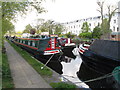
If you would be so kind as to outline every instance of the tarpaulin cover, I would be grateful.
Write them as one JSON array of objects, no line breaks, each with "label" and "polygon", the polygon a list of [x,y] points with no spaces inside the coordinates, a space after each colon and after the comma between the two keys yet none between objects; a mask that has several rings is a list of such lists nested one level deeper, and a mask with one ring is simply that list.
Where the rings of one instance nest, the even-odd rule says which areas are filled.
[{"label": "tarpaulin cover", "polygon": [[106,40],[96,40],[92,43],[94,44],[91,44],[89,49],[97,54],[105,57],[110,58],[114,60],[120,61],[120,41],[116,41]]}]

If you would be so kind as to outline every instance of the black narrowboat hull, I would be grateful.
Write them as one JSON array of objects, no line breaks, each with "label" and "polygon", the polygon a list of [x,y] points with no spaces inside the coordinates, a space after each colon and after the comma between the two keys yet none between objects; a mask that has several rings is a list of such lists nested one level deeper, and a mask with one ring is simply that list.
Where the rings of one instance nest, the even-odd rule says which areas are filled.
[{"label": "black narrowboat hull", "polygon": [[72,52],[72,50],[76,47],[74,46],[64,46],[63,48],[62,46],[62,51],[64,55],[65,56],[70,57],[75,59],[76,57]]},{"label": "black narrowboat hull", "polygon": [[[47,62],[52,55],[43,55],[43,53],[39,54],[41,53],[39,52],[38,51],[31,48],[29,48],[19,44],[16,45],[18,45],[22,48],[24,49],[31,54],[38,60],[44,64]],[[60,74],[64,73],[62,71],[63,68],[61,63],[60,62],[59,60],[58,62],[58,56],[59,58],[60,54],[55,54],[48,64],[46,65],[58,73]]]},{"label": "black narrowboat hull", "polygon": [[115,67],[120,66],[120,61],[115,60],[102,56],[95,53],[91,51],[87,50],[87,51],[83,53],[85,54],[80,54],[84,64],[88,66],[90,68],[97,72],[101,73],[102,74],[106,74],[112,72]]},{"label": "black narrowboat hull", "polygon": [[[115,67],[120,66],[120,57],[119,59],[120,54],[119,49],[120,51],[120,42],[116,41],[109,41],[103,40],[99,40],[97,41],[96,41],[92,44],[88,50],[86,50],[82,55],[80,52],[80,55],[82,59],[82,61],[83,61],[81,66],[80,67],[79,71],[77,72],[77,76],[82,80],[84,81],[93,79],[103,76],[107,74],[112,73],[112,71],[113,71]],[[92,89],[97,88],[117,88],[115,87],[114,86],[115,83],[112,77],[108,77],[103,79],[90,82],[86,82],[86,84],[88,84]]]},{"label": "black narrowboat hull", "polygon": [[[54,54],[56,55],[52,57],[54,58],[50,58],[52,59],[47,63],[48,64],[46,65],[55,71],[60,74],[63,74],[62,68],[63,70],[63,68],[61,63],[58,59],[59,54]],[[48,56],[41,55],[43,56],[40,56],[36,59],[38,60],[44,64],[46,64],[47,60],[48,61],[50,57],[50,55]]]}]

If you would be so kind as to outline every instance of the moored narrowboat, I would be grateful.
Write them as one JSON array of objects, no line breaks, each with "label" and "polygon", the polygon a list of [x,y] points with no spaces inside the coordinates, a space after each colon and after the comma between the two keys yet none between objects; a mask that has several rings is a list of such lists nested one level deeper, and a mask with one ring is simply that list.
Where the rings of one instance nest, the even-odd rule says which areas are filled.
[{"label": "moored narrowboat", "polygon": [[[79,49],[80,49],[80,55],[82,59],[82,61],[83,61],[79,71],[77,73],[78,77],[82,80],[84,81],[94,79],[100,77],[101,77],[107,74],[112,73],[112,71],[113,71],[115,67],[120,66],[120,41],[103,40],[95,40],[90,46],[88,45],[81,45]],[[90,82],[85,83],[87,84],[91,87],[89,88],[116,88],[118,87],[114,87],[114,81],[109,81],[111,80],[110,77],[109,78],[105,78],[98,80],[97,80]]]},{"label": "moored narrowboat", "polygon": [[61,49],[63,53],[63,55],[68,57],[75,58],[76,57],[72,52],[72,50],[76,47],[75,42],[74,44],[70,38],[58,38],[59,45],[61,46]]},{"label": "moored narrowboat", "polygon": [[46,62],[50,59],[49,63],[46,65],[58,73],[60,74],[64,73],[62,71],[62,66],[59,60],[58,59],[58,58],[61,54],[61,49],[59,45],[56,37],[50,37],[48,38],[16,38],[14,41],[14,43],[24,49],[30,53],[36,58],[38,58],[36,59],[40,61],[45,64],[46,64]]},{"label": "moored narrowboat", "polygon": [[15,43],[21,47],[27,50],[33,54],[35,55],[39,54],[37,55],[50,55],[60,53],[60,48],[57,41],[57,38],[53,37],[44,39],[38,38],[17,38],[14,40],[14,44]]}]

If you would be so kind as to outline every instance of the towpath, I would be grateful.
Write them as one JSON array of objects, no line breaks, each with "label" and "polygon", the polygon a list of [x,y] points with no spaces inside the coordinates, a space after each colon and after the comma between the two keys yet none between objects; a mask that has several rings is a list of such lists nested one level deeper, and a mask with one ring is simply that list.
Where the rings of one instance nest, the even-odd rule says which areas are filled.
[{"label": "towpath", "polygon": [[5,45],[8,58],[9,64],[10,64],[10,68],[13,79],[14,85],[15,83],[15,88],[51,88],[48,83],[46,83],[44,79],[28,64],[23,58],[23,57],[20,56],[18,52],[15,51],[7,41],[5,41]]}]

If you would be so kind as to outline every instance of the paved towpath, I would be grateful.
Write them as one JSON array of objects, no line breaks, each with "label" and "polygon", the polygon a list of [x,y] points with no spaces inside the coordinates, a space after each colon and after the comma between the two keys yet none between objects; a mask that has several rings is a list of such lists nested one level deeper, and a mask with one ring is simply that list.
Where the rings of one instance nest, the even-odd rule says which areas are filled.
[{"label": "paved towpath", "polygon": [[44,79],[28,64],[23,58],[23,57],[20,56],[19,53],[16,52],[6,40],[5,42],[6,52],[7,52],[9,64],[10,64],[10,68],[13,79],[14,85],[15,83],[15,88],[51,88],[48,83],[46,83]]}]

